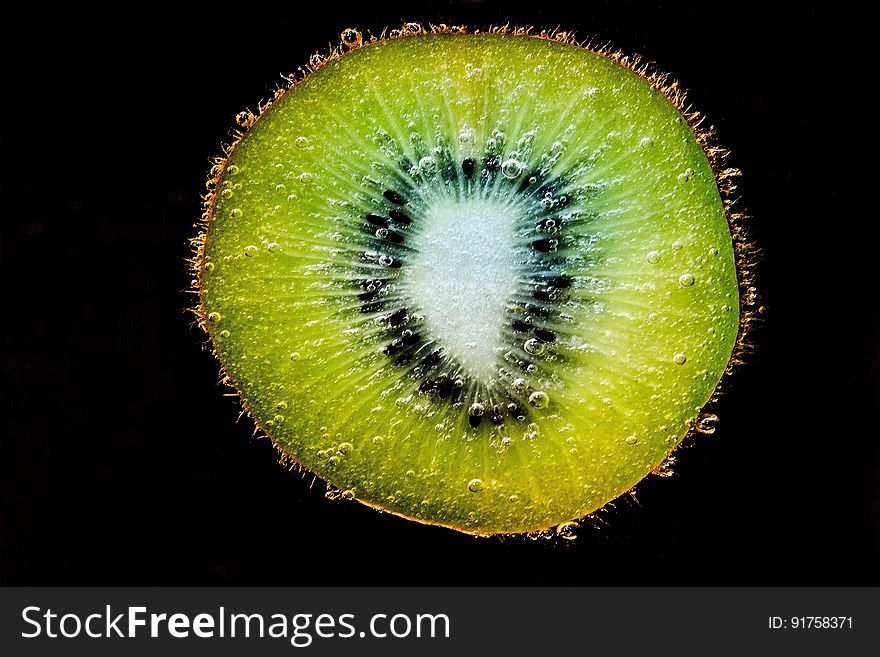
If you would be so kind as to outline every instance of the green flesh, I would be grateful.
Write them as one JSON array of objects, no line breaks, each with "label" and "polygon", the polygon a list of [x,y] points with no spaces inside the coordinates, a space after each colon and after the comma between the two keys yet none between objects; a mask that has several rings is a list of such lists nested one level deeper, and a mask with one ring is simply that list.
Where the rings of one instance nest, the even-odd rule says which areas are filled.
[{"label": "green flesh", "polygon": [[[259,119],[231,154],[217,188],[201,269],[201,304],[218,356],[252,415],[282,451],[350,497],[395,513],[476,533],[520,532],[541,529],[589,514],[629,489],[657,467],[686,434],[723,375],[736,341],[739,319],[737,274],[730,230],[710,163],[687,123],[668,100],[643,79],[607,58],[574,46],[519,35],[423,35],[371,44],[330,62],[290,90]],[[366,214],[388,218],[392,209],[405,211],[412,225],[389,224],[405,240],[403,251],[367,231]],[[380,351],[409,327],[421,341],[417,356],[406,366]],[[463,386],[457,404],[422,385],[445,368],[462,376]],[[538,340],[538,355],[521,348],[535,334],[510,330],[511,319],[528,317],[554,333],[554,340]],[[534,279],[551,274],[569,276],[570,285],[549,300],[530,297]],[[487,182],[481,178],[487,152],[522,163],[509,166]],[[413,368],[438,347],[446,349],[436,370]],[[545,212],[529,194],[546,181],[551,192]],[[385,293],[372,297],[362,281],[371,276],[384,281]],[[534,227],[547,216],[561,221],[558,235]],[[387,316],[398,307],[406,307],[408,320],[392,328]],[[557,253],[542,253],[535,240],[559,239]],[[526,414],[522,421],[504,409],[510,395]],[[486,409],[475,428],[467,410],[476,401]],[[384,267],[376,256],[394,253],[401,268]],[[382,193],[389,189],[405,196],[406,206],[390,202]],[[488,421],[493,403],[502,407],[502,424]],[[547,312],[543,318],[518,309],[529,303]],[[534,171],[543,171],[536,184],[519,189]],[[476,171],[469,179],[461,164],[473,159]],[[435,161],[414,169],[426,155]]]}]

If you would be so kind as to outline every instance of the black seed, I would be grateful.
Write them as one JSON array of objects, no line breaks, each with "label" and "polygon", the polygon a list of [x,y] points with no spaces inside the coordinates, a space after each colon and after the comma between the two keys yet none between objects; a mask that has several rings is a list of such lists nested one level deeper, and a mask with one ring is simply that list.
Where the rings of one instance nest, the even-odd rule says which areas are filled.
[{"label": "black seed", "polygon": [[387,234],[384,238],[393,243],[397,244],[401,244],[404,242],[404,238],[401,234],[391,230],[388,230]]},{"label": "black seed", "polygon": [[550,316],[550,311],[546,308],[541,306],[537,306],[533,304],[526,304],[525,309],[527,314],[541,317],[546,318]]},{"label": "black seed", "polygon": [[384,191],[383,196],[389,201],[397,205],[404,205],[406,202],[405,198],[396,192],[389,189]]},{"label": "black seed", "polygon": [[491,422],[496,425],[500,425],[503,424],[503,417],[500,410],[498,406],[493,406],[492,410],[489,417]]},{"label": "black seed", "polygon": [[435,366],[441,360],[443,353],[443,349],[438,349],[433,352],[427,356],[422,360],[422,366],[429,368]]},{"label": "black seed", "polygon": [[542,239],[538,239],[531,243],[532,248],[540,252],[548,253],[552,249],[555,244],[555,240]]},{"label": "black seed", "polygon": [[507,408],[510,414],[517,420],[523,420],[525,417],[525,412],[518,404],[512,403],[507,404]]},{"label": "black seed", "polygon": [[394,259],[389,265],[385,265],[389,268],[393,269],[397,269],[401,268],[402,264],[402,261],[398,259]]},{"label": "black seed", "polygon": [[500,157],[496,155],[491,155],[486,158],[484,162],[484,168],[488,171],[493,171],[497,169],[500,164]]},{"label": "black seed", "polygon": [[375,226],[387,228],[389,224],[387,219],[378,215],[372,214],[367,214],[365,218],[367,222]]},{"label": "black seed", "polygon": [[403,322],[405,318],[407,313],[407,308],[400,308],[394,311],[385,318],[391,326],[395,327],[399,325]]},{"label": "black seed", "polygon": [[361,306],[360,311],[362,313],[374,313],[380,311],[383,305],[382,302],[373,302],[371,303],[366,303]]},{"label": "black seed", "polygon": [[536,337],[545,342],[555,342],[557,338],[556,334],[554,332],[547,329],[539,328],[534,329],[534,333]]},{"label": "black seed", "polygon": [[475,161],[471,158],[465,158],[462,162],[462,170],[468,179],[472,178],[475,170]]},{"label": "black seed", "polygon": [[471,415],[469,418],[469,423],[472,428],[477,428],[480,424],[483,416],[479,415],[475,416]]},{"label": "black seed", "polygon": [[453,381],[446,376],[447,375],[443,375],[437,379],[437,390],[440,397],[443,398],[449,397],[452,391],[453,387]]},{"label": "black seed", "polygon": [[405,365],[410,363],[412,359],[412,353],[410,352],[403,353],[394,360],[394,365]]},{"label": "black seed", "polygon": [[408,215],[401,211],[397,209],[392,209],[389,213],[390,217],[397,224],[403,227],[410,225],[412,221]]},{"label": "black seed", "polygon": [[539,300],[546,301],[551,301],[554,297],[552,288],[542,288],[536,286],[533,291],[533,297]]},{"label": "black seed", "polygon": [[569,287],[573,284],[573,279],[567,275],[563,274],[563,275],[556,276],[551,278],[547,281],[548,284],[558,289],[565,289]]},{"label": "black seed", "polygon": [[425,393],[431,392],[436,386],[436,381],[430,379],[426,379],[419,387],[419,391]]},{"label": "black seed", "polygon": [[[403,344],[410,345],[417,343],[421,336],[417,333],[409,333],[402,337]],[[406,331],[403,332],[406,333]]]},{"label": "black seed", "polygon": [[520,319],[514,319],[512,322],[512,327],[515,331],[522,332],[528,332],[531,328],[528,322]]},{"label": "black seed", "polygon": [[369,290],[358,294],[357,298],[362,301],[369,301],[375,298],[379,292],[378,288],[370,291]]}]

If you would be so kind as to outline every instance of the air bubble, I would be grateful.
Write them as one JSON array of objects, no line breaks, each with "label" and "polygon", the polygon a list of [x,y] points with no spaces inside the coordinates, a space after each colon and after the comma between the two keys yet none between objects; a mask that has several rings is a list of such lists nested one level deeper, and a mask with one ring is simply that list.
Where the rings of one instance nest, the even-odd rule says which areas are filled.
[{"label": "air bubble", "polygon": [[212,262],[206,262],[204,266],[204,270],[209,273],[215,270],[215,264]]},{"label": "air bubble", "polygon": [[230,214],[233,218],[237,218],[242,216],[242,210],[239,208],[234,208],[230,210]]},{"label": "air bubble", "polygon": [[390,267],[394,262],[393,257],[386,255],[381,255],[378,260],[381,265],[386,267]]},{"label": "air bubble", "polygon": [[382,436],[377,435],[372,438],[372,443],[377,446],[383,444],[384,440]]},{"label": "air bubble", "polygon": [[468,412],[469,416],[474,417],[479,417],[483,415],[485,411],[485,407],[481,403],[477,402],[470,405]]},{"label": "air bubble", "polygon": [[229,337],[230,336],[230,332],[229,331],[224,329],[225,330],[220,331],[219,334],[219,338],[221,339],[225,339]]},{"label": "air bubble", "polygon": [[274,253],[278,252],[280,248],[279,244],[275,242],[272,242],[267,245],[267,249],[270,253]]},{"label": "air bubble", "polygon": [[229,165],[226,170],[229,175],[236,175],[238,174],[240,170],[238,166],[234,165]]},{"label": "air bubble", "polygon": [[537,75],[539,75],[543,74],[546,69],[544,65],[542,64],[538,64],[533,68],[533,72]]},{"label": "air bubble", "polygon": [[298,176],[298,180],[303,184],[308,184],[311,182],[313,177],[311,173],[307,172],[303,172]]},{"label": "air bubble", "polygon": [[709,254],[713,256],[718,255],[719,251],[717,248],[713,247],[712,246],[709,250]]},{"label": "air bubble", "polygon": [[277,424],[283,423],[285,420],[285,416],[280,414],[276,414],[273,418],[273,421]]},{"label": "air bubble", "polygon": [[475,135],[475,130],[472,128],[464,128],[459,135],[459,140],[463,143],[469,143],[474,141]]},{"label": "air bubble", "polygon": [[544,343],[536,338],[530,338],[524,342],[523,348],[528,354],[535,355],[539,355],[543,353],[545,349]]},{"label": "air bubble", "polygon": [[645,137],[640,140],[639,145],[641,148],[646,149],[651,147],[655,144],[651,137]]},{"label": "air bubble", "polygon": [[280,411],[285,410],[288,406],[287,402],[283,400],[276,403],[276,409]]},{"label": "air bubble", "polygon": [[308,146],[309,142],[308,138],[304,136],[298,136],[294,141],[295,145],[300,148],[304,148]]},{"label": "air bubble", "polygon": [[419,168],[425,173],[431,174],[436,168],[436,163],[433,157],[429,156],[423,156],[419,161]]},{"label": "air bubble", "polygon": [[577,523],[573,521],[569,521],[561,524],[556,529],[557,536],[565,540],[572,540],[576,539],[576,531],[578,527]]},{"label": "air bubble", "polygon": [[683,353],[679,352],[674,354],[672,360],[677,365],[683,365],[687,360],[687,356]]},{"label": "air bubble", "polygon": [[529,397],[529,404],[536,408],[545,408],[549,403],[549,397],[546,392],[541,391],[537,391],[532,393]]},{"label": "air bubble", "polygon": [[225,199],[227,199],[233,196],[233,190],[229,188],[225,188],[220,192],[220,196]]},{"label": "air bubble", "polygon": [[679,281],[680,285],[685,287],[689,287],[693,285],[695,281],[694,275],[688,272],[686,272],[680,276]]},{"label": "air bubble", "polygon": [[255,255],[258,249],[255,245],[249,245],[244,247],[244,255],[250,257],[251,257]]},{"label": "air bubble", "polygon": [[338,453],[344,455],[349,454],[353,449],[352,443],[347,442],[343,442],[338,445],[337,450]]},{"label": "air bubble", "polygon": [[478,492],[482,490],[484,485],[481,479],[476,478],[471,480],[468,484],[468,490],[471,492]]},{"label": "air bubble", "polygon": [[512,383],[514,388],[518,390],[522,390],[526,388],[526,383],[525,379],[521,378],[515,378]]},{"label": "air bubble", "polygon": [[341,40],[344,45],[350,48],[361,46],[363,42],[363,37],[361,32],[354,28],[346,28],[340,35]]},{"label": "air bubble", "polygon": [[629,435],[625,440],[626,444],[632,446],[636,445],[638,442],[638,438],[634,435]]},{"label": "air bubble", "polygon": [[646,258],[647,262],[651,264],[655,264],[660,261],[661,255],[659,251],[653,250],[647,254]]},{"label": "air bubble", "polygon": [[295,361],[300,360],[301,356],[299,352],[292,352],[289,357],[291,361]]},{"label": "air bubble", "polygon": [[502,163],[501,168],[502,175],[506,178],[511,180],[516,178],[523,172],[523,164],[518,160],[514,158],[509,158]]},{"label": "air bubble", "polygon": [[681,182],[687,182],[693,177],[695,173],[692,168],[687,168],[686,170],[678,175],[678,180]]},{"label": "air bubble", "polygon": [[694,426],[695,430],[703,434],[710,435],[716,432],[716,424],[718,421],[718,416],[713,414],[703,414],[698,419]]},{"label": "air bubble", "polygon": [[207,318],[209,322],[215,323],[221,320],[222,316],[219,312],[213,311],[215,312],[212,312],[208,313]]}]

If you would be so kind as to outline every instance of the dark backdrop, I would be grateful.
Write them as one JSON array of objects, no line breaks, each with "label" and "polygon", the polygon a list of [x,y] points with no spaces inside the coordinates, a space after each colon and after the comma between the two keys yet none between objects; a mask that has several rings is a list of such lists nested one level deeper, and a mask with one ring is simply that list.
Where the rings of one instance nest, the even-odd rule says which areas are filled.
[{"label": "dark backdrop", "polygon": [[[0,185],[0,584],[880,584],[880,450],[878,446],[878,333],[876,106],[869,98],[877,62],[873,18],[828,2],[825,9],[701,2],[636,4],[628,2],[536,3],[531,7],[476,1],[345,5],[325,2],[239,3],[234,11],[206,5],[201,16],[155,7],[104,12],[81,10],[5,19],[2,29],[2,173]],[[603,516],[605,525],[581,528],[578,541],[476,539],[377,513],[355,503],[325,500],[322,486],[279,466],[270,443],[251,438],[252,426],[217,384],[218,369],[191,321],[185,260],[207,168],[238,111],[270,96],[270,88],[350,25],[373,29],[413,18],[451,23],[529,23],[570,28],[656,61],[679,77],[744,172],[740,189],[764,254],[759,285],[767,312],[751,362],[731,380],[717,432],[682,451],[673,480],[654,479],[640,488],[638,505],[627,501]]]}]

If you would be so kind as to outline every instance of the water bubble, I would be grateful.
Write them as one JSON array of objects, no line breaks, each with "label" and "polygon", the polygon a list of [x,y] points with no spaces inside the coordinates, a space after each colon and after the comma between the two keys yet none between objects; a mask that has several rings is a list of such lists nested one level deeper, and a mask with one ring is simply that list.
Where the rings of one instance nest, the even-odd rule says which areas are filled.
[{"label": "water bubble", "polygon": [[230,214],[233,218],[237,218],[241,216],[242,216],[242,210],[239,208],[234,208],[230,210]]},{"label": "water bubble", "polygon": [[536,408],[542,408],[546,407],[549,403],[549,397],[546,392],[540,391],[536,391],[531,394],[528,401],[530,405]]},{"label": "water bubble", "polygon": [[625,440],[626,444],[632,446],[636,445],[638,442],[638,438],[634,435],[629,435]]},{"label": "water bubble", "polygon": [[215,270],[215,264],[212,262],[206,262],[204,266],[204,270],[209,273]]},{"label": "water bubble", "polygon": [[294,144],[300,148],[304,148],[308,146],[309,142],[308,138],[304,136],[299,136],[294,140]]},{"label": "water bubble", "polygon": [[659,251],[653,250],[647,254],[646,259],[648,263],[652,264],[656,264],[661,259],[661,255]]},{"label": "water bubble", "polygon": [[535,355],[539,355],[543,353],[545,349],[545,344],[536,338],[530,338],[524,342],[523,348],[528,354]]},{"label": "water bubble", "polygon": [[333,465],[337,465],[340,461],[340,457],[337,455],[333,455],[328,459],[329,463]]},{"label": "water bubble", "polygon": [[288,406],[287,402],[283,400],[276,403],[276,409],[279,410],[285,410]]},{"label": "water bubble", "polygon": [[716,423],[718,422],[719,416],[709,413],[700,416],[694,426],[695,430],[702,434],[709,435],[713,434],[716,430]]},{"label": "water bubble", "polygon": [[394,262],[393,257],[386,255],[381,255],[378,260],[381,265],[386,267],[390,267]]},{"label": "water bubble", "polygon": [[677,365],[683,365],[687,360],[686,354],[678,352],[673,355],[672,361]]},{"label": "water bubble", "polygon": [[539,75],[543,74],[546,69],[546,67],[542,64],[538,64],[533,68],[533,72],[537,75]]},{"label": "water bubble", "polygon": [[220,196],[225,199],[227,199],[233,196],[234,191],[230,188],[225,188],[220,192]]},{"label": "water bubble", "polygon": [[509,496],[508,501],[512,503],[516,503],[519,500],[518,495],[514,494],[513,494]]},{"label": "water bubble", "polygon": [[613,400],[607,397],[602,400],[602,401],[604,405],[609,407],[613,405]]},{"label": "water bubble", "polygon": [[277,424],[283,423],[285,420],[285,416],[280,414],[276,414],[273,418],[273,421]]},{"label": "water bubble", "polygon": [[578,527],[577,523],[573,521],[569,521],[561,524],[556,529],[556,534],[561,538],[567,540],[574,540],[576,537],[576,531]]},{"label": "water bubble", "polygon": [[291,361],[295,361],[300,360],[301,356],[299,352],[292,352],[289,357]]},{"label": "water bubble", "polygon": [[271,253],[277,253],[280,248],[279,244],[275,242],[272,242],[267,245],[267,250]]},{"label": "water bubble", "polygon": [[473,141],[475,137],[475,130],[472,128],[463,128],[459,135],[459,140],[463,143],[469,143]]},{"label": "water bubble", "polygon": [[514,388],[518,390],[523,390],[526,386],[526,382],[524,378],[515,378],[512,383]]},{"label": "water bubble", "polygon": [[220,331],[219,334],[219,338],[221,339],[225,339],[229,337],[230,336],[230,332],[229,331],[224,329],[225,330]]},{"label": "water bubble", "polygon": [[355,495],[355,491],[350,489],[346,490],[345,490],[340,493],[340,498],[346,500],[350,500],[354,499]]},{"label": "water bubble", "polygon": [[213,311],[215,312],[212,312],[208,313],[207,318],[209,322],[215,323],[221,320],[222,316],[219,312]]},{"label": "water bubble", "polygon": [[384,440],[382,436],[377,435],[372,438],[372,443],[377,446],[383,444]]},{"label": "water bubble", "polygon": [[687,168],[686,170],[678,175],[678,180],[681,182],[687,182],[693,177],[695,173],[692,168]]},{"label": "water bubble", "polygon": [[717,248],[713,247],[712,246],[709,250],[709,254],[715,256],[716,254],[717,256],[719,252]]},{"label": "water bubble", "polygon": [[361,32],[354,28],[347,28],[342,31],[340,36],[342,43],[346,46],[350,48],[362,45],[363,38]]},{"label": "water bubble", "polygon": [[483,480],[476,478],[471,480],[468,484],[468,490],[472,492],[480,492],[483,488]]},{"label": "water bubble", "polygon": [[353,450],[353,445],[349,442],[343,442],[338,445],[337,450],[338,453],[343,455],[348,454]]},{"label": "water bubble", "polygon": [[502,163],[501,168],[502,175],[506,178],[511,180],[516,178],[523,172],[523,164],[518,160],[514,158],[509,158]]},{"label": "water bubble", "polygon": [[436,166],[436,162],[432,156],[423,156],[419,161],[419,168],[425,173],[431,174],[435,170]]},{"label": "water bubble", "polygon": [[303,172],[298,176],[298,180],[303,184],[309,184],[313,177],[311,173],[307,172]]},{"label": "water bubble", "polygon": [[229,175],[237,175],[240,171],[239,167],[233,164],[233,165],[228,166],[226,170],[227,171]]},{"label": "water bubble", "polygon": [[689,287],[693,285],[695,281],[695,278],[693,274],[688,272],[686,272],[680,276],[679,281],[680,285],[685,287]]},{"label": "water bubble", "polygon": [[244,247],[244,255],[248,257],[251,257],[255,255],[258,250],[258,248],[254,245],[249,245]]},{"label": "water bubble", "polygon": [[654,143],[653,139],[650,137],[645,137],[640,140],[639,145],[642,148],[646,149],[652,147]]},{"label": "water bubble", "polygon": [[386,228],[378,228],[375,232],[376,237],[383,239],[387,237],[389,233],[388,229]]},{"label": "water bubble", "polygon": [[474,402],[468,409],[468,414],[472,417],[479,417],[483,415],[485,411],[484,405],[478,402]]}]

